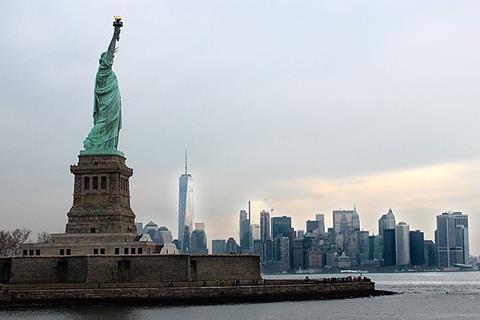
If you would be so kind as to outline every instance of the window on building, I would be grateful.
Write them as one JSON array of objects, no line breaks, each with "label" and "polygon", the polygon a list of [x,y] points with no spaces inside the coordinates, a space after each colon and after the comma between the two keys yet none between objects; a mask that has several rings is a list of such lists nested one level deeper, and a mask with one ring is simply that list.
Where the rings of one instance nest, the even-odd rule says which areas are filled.
[{"label": "window on building", "polygon": [[105,254],[105,248],[101,248],[100,250],[100,254]]},{"label": "window on building", "polygon": [[32,256],[34,255],[34,250],[29,250],[29,255]]},{"label": "window on building", "polygon": [[90,188],[90,178],[88,177],[84,177],[84,190],[89,190]]},{"label": "window on building", "polygon": [[35,252],[35,254],[36,256],[40,256],[40,251],[38,248]]},{"label": "window on building", "polygon": [[131,248],[131,254],[136,254],[136,248]]},{"label": "window on building", "polygon": [[107,178],[106,176],[102,176],[101,179],[101,189],[105,190],[107,187]]},{"label": "window on building", "polygon": [[60,249],[60,255],[64,255],[65,254],[64,249]]},{"label": "window on building", "polygon": [[124,254],[128,254],[129,253],[129,249],[128,248],[124,248]]},{"label": "window on building", "polygon": [[143,254],[143,248],[138,248],[138,254]]},{"label": "window on building", "polygon": [[94,248],[93,252],[95,255],[98,254],[98,248]]},{"label": "window on building", "polygon": [[26,256],[28,255],[28,251],[27,250],[23,250],[23,255]]},{"label": "window on building", "polygon": [[120,249],[119,248],[115,248],[115,254],[118,255],[120,253]]},{"label": "window on building", "polygon": [[91,233],[96,233],[96,229],[94,228],[92,228],[90,229]]},{"label": "window on building", "polygon": [[99,177],[95,176],[93,178],[93,189],[96,190],[98,189],[98,178]]},{"label": "window on building", "polygon": [[66,249],[66,255],[71,255],[71,249]]}]

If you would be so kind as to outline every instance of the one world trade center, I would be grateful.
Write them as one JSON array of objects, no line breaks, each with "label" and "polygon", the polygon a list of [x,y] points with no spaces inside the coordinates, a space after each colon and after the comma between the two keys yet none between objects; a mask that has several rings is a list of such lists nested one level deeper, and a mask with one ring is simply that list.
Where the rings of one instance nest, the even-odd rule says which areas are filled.
[{"label": "one world trade center", "polygon": [[179,240],[182,252],[188,252],[190,243],[190,235],[193,230],[194,209],[193,196],[193,180],[192,175],[188,173],[187,166],[187,151],[185,151],[185,172],[180,176],[179,181],[179,204],[178,227],[178,240]]}]

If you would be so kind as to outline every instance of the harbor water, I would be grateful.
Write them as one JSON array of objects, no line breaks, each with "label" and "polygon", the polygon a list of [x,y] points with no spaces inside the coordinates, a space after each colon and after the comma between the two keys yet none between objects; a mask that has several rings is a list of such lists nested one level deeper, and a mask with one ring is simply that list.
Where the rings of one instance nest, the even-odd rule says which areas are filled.
[{"label": "harbor water", "polygon": [[[264,303],[196,306],[118,306],[105,305],[68,307],[29,308],[10,310],[0,309],[0,319],[71,320],[88,319],[159,320],[157,319],[180,320],[207,319],[211,320],[230,319],[261,320],[324,319],[467,319],[480,319],[480,272],[438,272],[434,273],[401,273],[367,274],[376,284],[378,289],[397,291],[398,295],[339,300]],[[304,278],[306,275],[279,275],[265,277],[269,278]],[[333,276],[331,275],[307,275],[311,279]]]}]

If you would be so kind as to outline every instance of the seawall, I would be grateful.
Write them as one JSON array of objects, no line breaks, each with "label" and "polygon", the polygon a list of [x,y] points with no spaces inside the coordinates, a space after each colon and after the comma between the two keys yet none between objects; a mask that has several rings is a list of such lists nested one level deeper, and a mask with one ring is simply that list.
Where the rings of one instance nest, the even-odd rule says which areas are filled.
[{"label": "seawall", "polygon": [[316,280],[284,280],[262,279],[259,266],[259,257],[251,255],[88,255],[64,257],[54,256],[0,258],[0,306],[59,304],[60,305],[91,303],[154,303],[169,304],[261,302],[272,301],[325,299],[363,297],[380,294],[375,289],[375,284],[364,278],[347,278]]},{"label": "seawall", "polygon": [[247,284],[243,283],[237,284],[212,285],[203,283],[189,283],[188,285],[180,283],[160,283],[147,285],[143,284],[114,284],[66,285],[62,286],[56,285],[38,285],[34,286],[18,285],[1,286],[0,305],[6,306],[25,305],[60,305],[102,303],[126,304],[131,303],[182,304],[208,304],[299,300],[314,300],[377,296],[373,282],[363,282],[326,283],[311,281],[307,282],[295,280],[284,281],[280,280],[266,280],[258,284]]}]

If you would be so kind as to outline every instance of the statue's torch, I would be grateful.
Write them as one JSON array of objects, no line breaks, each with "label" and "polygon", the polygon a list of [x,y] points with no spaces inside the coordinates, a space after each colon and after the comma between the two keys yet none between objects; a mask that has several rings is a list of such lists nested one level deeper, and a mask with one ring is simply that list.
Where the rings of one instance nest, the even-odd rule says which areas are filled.
[{"label": "statue's torch", "polygon": [[113,25],[116,31],[118,30],[117,35],[117,41],[119,41],[120,32],[120,28],[123,27],[123,23],[122,18],[121,16],[114,16],[115,22],[114,20]]}]

